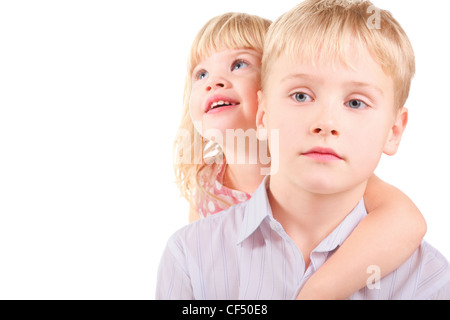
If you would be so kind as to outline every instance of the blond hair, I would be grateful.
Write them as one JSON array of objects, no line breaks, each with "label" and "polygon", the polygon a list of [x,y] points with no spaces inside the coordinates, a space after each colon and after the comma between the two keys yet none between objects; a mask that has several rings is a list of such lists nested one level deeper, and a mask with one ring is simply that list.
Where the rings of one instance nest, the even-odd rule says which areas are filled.
[{"label": "blond hair", "polygon": [[408,96],[412,78],[415,72],[415,64],[414,53],[410,42],[406,34],[400,25],[388,11],[378,9],[370,1],[344,0],[306,0],[283,15],[271,25],[267,33],[262,62],[262,85],[263,89],[270,72],[270,67],[274,60],[283,54],[294,57],[301,57],[305,62],[326,61],[333,63],[339,62],[351,67],[346,57],[346,46],[349,41],[354,41],[369,51],[373,58],[381,67],[385,73],[393,79],[395,96],[395,103],[398,109],[404,106]]},{"label": "blond hair", "polygon": [[[179,129],[189,133],[190,141],[189,145],[178,136],[174,143],[174,152],[176,159],[185,158],[186,154],[191,156],[187,161],[175,161],[174,166],[176,182],[183,196],[193,205],[192,200],[192,194],[196,186],[199,186],[201,190],[207,192],[198,184],[197,177],[199,172],[204,168],[214,164],[208,164],[202,159],[200,162],[195,159],[195,150],[199,148],[204,149],[207,142],[195,129],[189,113],[189,104],[192,85],[192,74],[195,67],[204,59],[208,57],[213,53],[229,49],[253,49],[262,55],[265,34],[271,22],[258,16],[241,13],[225,13],[225,14],[215,17],[208,21],[198,33],[192,44],[188,60],[183,101],[182,117]],[[195,145],[201,143],[201,147]]]}]

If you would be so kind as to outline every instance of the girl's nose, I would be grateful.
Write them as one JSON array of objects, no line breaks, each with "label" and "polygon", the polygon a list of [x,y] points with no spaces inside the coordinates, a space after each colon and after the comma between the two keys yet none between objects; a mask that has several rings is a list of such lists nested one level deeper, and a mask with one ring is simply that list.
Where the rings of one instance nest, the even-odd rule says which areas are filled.
[{"label": "girl's nose", "polygon": [[225,79],[221,78],[210,78],[206,85],[206,90],[209,91],[222,88],[226,88],[230,87],[230,83]]}]

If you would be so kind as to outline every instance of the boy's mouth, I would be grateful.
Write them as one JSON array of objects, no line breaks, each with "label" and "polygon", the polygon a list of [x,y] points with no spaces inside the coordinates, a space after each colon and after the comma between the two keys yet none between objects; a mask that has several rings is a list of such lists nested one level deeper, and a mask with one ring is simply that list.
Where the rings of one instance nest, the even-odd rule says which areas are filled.
[{"label": "boy's mouth", "polygon": [[325,162],[339,160],[343,160],[343,158],[339,155],[332,149],[328,148],[326,148],[316,147],[304,153],[301,155],[306,156],[316,160]]},{"label": "boy's mouth", "polygon": [[240,104],[240,103],[229,98],[224,96],[214,96],[210,98],[207,101],[205,109],[205,113],[207,113],[213,110],[216,110],[220,108],[227,107],[236,106]]}]

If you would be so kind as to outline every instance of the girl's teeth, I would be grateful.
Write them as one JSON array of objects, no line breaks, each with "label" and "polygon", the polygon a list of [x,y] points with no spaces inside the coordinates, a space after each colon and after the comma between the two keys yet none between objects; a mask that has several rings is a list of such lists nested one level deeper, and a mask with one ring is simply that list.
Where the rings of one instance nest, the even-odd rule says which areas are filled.
[{"label": "girl's teeth", "polygon": [[212,103],[210,108],[214,108],[220,105],[232,105],[232,103],[231,102],[223,101],[222,100],[220,101],[214,102]]}]

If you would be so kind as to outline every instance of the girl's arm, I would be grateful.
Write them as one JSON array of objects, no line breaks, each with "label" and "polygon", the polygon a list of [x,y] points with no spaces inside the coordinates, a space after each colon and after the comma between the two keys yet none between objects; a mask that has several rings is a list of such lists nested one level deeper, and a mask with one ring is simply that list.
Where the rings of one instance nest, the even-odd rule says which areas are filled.
[{"label": "girl's arm", "polygon": [[426,232],[426,223],[421,213],[411,200],[398,189],[384,182],[374,175],[369,180],[364,198],[368,214],[355,229],[349,237],[330,259],[320,267],[306,283],[296,299],[345,299],[367,285],[367,280],[373,273],[368,271],[368,267],[373,265],[379,267],[382,277],[392,272],[408,259],[419,246]]}]

